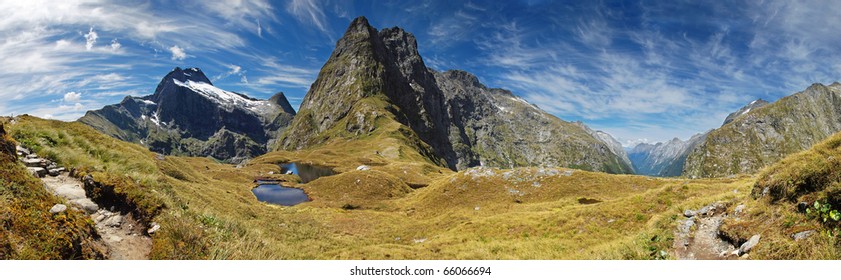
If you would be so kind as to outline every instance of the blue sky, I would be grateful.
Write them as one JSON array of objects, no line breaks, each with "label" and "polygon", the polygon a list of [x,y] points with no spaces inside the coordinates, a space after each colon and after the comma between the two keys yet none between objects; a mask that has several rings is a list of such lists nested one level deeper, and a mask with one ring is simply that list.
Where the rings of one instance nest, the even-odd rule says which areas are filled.
[{"label": "blue sky", "polygon": [[437,70],[460,69],[474,73],[488,86],[505,88],[566,121],[580,121],[611,134],[625,144],[642,141],[655,142],[678,137],[682,139],[719,126],[727,114],[758,98],[773,101],[817,83],[830,84],[841,77],[841,3],[834,1],[562,1],[245,1],[72,1],[0,1],[0,85],[0,115],[27,114],[72,121],[90,110],[118,102],[126,95],[139,96],[150,95],[161,78],[174,67],[200,67],[217,87],[264,99],[283,90],[296,108],[351,19],[364,14],[375,28],[399,26],[415,35],[426,65]]}]

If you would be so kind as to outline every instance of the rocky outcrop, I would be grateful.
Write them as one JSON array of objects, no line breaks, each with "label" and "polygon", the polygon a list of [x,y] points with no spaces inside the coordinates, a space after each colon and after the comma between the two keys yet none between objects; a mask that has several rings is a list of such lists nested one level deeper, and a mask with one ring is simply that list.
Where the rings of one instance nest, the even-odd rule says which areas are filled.
[{"label": "rocky outcrop", "polygon": [[[614,153],[608,145],[589,134],[582,128],[554,117],[505,90],[487,88],[473,75],[463,71],[437,72],[426,67],[418,52],[415,36],[399,28],[389,28],[378,31],[369,25],[363,16],[353,21],[327,61],[303,101],[298,115],[280,139],[278,145],[280,149],[297,150],[315,146],[337,139],[355,139],[385,134],[402,142],[433,162],[455,169],[461,169],[481,165],[499,167],[530,166],[562,166],[619,173],[631,173],[630,166]],[[400,128],[385,128],[385,124],[398,123]]]},{"label": "rocky outcrop", "polygon": [[634,147],[629,153],[629,157],[637,174],[653,176],[669,177],[681,175],[685,160],[690,152],[705,139],[706,133],[702,134],[696,134],[686,141],[675,138],[665,143],[659,142],[655,144],[641,143]]},{"label": "rocky outcrop", "polygon": [[739,109],[739,110],[728,115],[725,119],[722,125],[726,125],[736,119],[736,118],[748,113],[752,110],[758,108],[762,107],[770,103],[766,101],[761,99],[757,99]]},{"label": "rocky outcrop", "polygon": [[209,156],[229,162],[236,162],[265,153],[273,139],[277,138],[296,114],[282,93],[278,93],[268,100],[257,100],[244,95],[215,88],[199,68],[180,69],[176,68],[162,79],[153,95],[142,97],[126,97],[121,103],[107,106],[99,110],[91,111],[78,120],[114,138],[145,145],[153,151],[165,154],[196,156]]},{"label": "rocky outcrop", "polygon": [[841,131],[841,84],[835,83],[829,86],[814,84],[803,91],[781,99],[773,103],[751,109],[750,104],[738,112],[736,117],[721,127],[709,133],[705,141],[692,150],[687,158],[682,174],[691,177],[720,177],[743,173],[753,173],[781,159],[787,155],[804,150],[837,132]]}]

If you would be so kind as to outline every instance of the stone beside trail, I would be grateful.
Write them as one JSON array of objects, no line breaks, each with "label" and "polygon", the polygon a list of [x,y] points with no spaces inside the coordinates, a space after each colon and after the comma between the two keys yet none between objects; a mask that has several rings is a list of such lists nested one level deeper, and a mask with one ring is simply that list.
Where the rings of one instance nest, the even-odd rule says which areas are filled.
[{"label": "stone beside trail", "polygon": [[[53,194],[66,200],[66,204],[56,204],[50,209],[51,213],[56,214],[73,209],[86,212],[95,223],[95,227],[102,243],[107,250],[106,254],[109,259],[122,260],[139,260],[148,259],[153,240],[144,234],[144,229],[138,221],[134,220],[130,213],[124,214],[103,209],[89,198],[84,190],[82,181],[68,175],[66,169],[56,166],[53,162],[38,157],[22,147],[18,147],[18,156],[24,156],[21,160],[30,170],[34,176],[39,178],[44,182],[45,188]],[[152,226],[161,227],[156,224]]]}]

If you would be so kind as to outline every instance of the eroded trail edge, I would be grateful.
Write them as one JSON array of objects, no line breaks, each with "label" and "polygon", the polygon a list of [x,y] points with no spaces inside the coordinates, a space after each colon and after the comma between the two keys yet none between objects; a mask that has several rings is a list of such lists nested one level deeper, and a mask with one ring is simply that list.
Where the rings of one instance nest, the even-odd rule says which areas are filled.
[{"label": "eroded trail edge", "polygon": [[117,210],[113,205],[100,205],[94,202],[86,193],[82,181],[69,175],[68,171],[57,166],[48,160],[43,159],[33,154],[28,154],[23,160],[33,175],[41,179],[47,189],[53,194],[66,200],[66,204],[56,204],[50,211],[54,213],[65,211],[82,211],[93,220],[99,238],[100,246],[108,259],[121,260],[141,260],[148,259],[151,251],[152,241],[150,237],[146,235],[147,227],[134,218],[131,212]]}]

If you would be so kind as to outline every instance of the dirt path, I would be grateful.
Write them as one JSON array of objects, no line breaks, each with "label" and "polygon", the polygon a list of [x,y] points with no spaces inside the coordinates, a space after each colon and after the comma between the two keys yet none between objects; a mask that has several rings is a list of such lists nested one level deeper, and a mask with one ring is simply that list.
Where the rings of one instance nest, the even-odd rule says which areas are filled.
[{"label": "dirt path", "polygon": [[123,260],[137,260],[148,259],[152,244],[151,238],[143,234],[143,227],[128,213],[111,212],[115,209],[103,209],[87,197],[81,181],[75,178],[68,176],[67,172],[61,172],[56,176],[46,176],[41,178],[46,188],[54,194],[66,199],[70,208],[75,208],[86,212],[95,223],[95,227],[105,248],[108,259]]},{"label": "dirt path", "polygon": [[673,246],[677,259],[686,260],[717,260],[738,259],[737,255],[731,253],[737,248],[728,242],[719,237],[719,229],[724,219],[727,218],[726,206],[719,203],[714,203],[697,211],[687,210],[685,216],[690,216],[680,222],[675,233],[675,241]]}]

